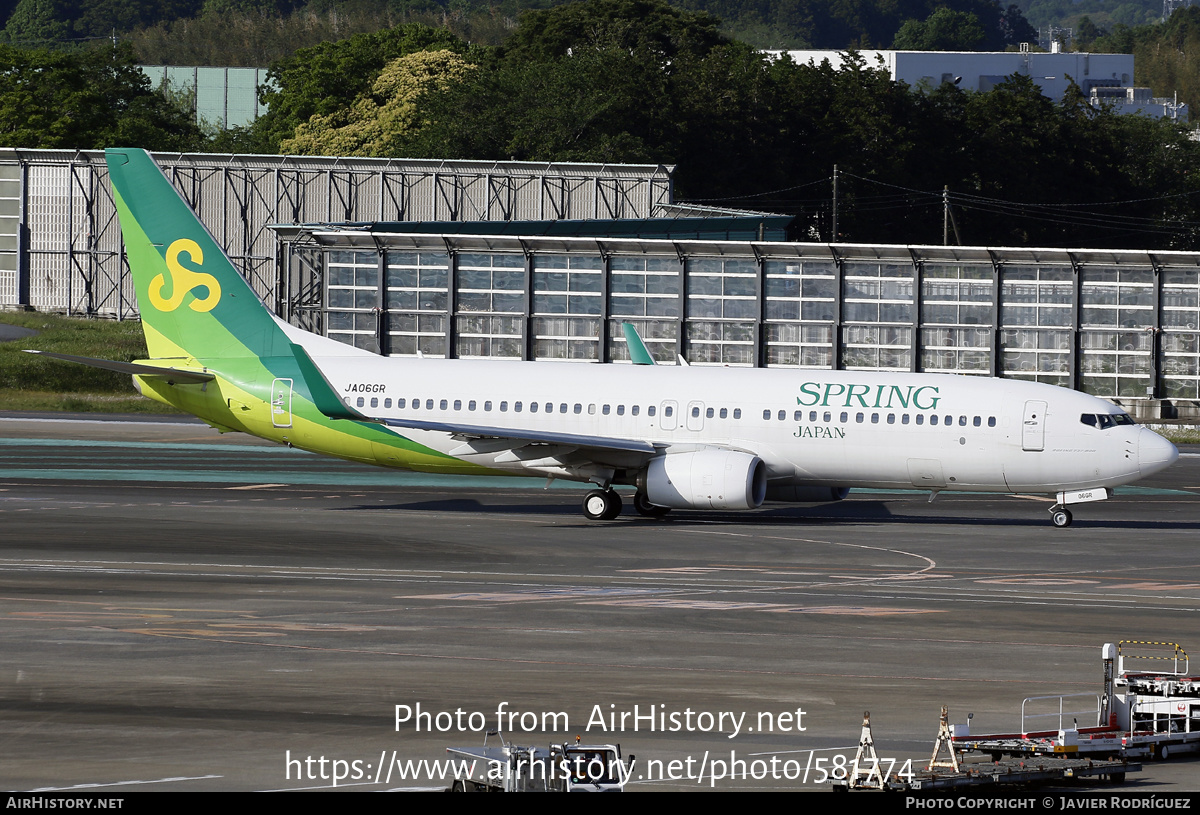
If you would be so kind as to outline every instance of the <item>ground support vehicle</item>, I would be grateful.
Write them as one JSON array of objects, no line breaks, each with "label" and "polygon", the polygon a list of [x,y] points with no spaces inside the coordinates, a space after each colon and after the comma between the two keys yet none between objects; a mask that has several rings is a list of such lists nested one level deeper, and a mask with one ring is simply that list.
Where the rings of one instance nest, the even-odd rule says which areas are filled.
[{"label": "ground support vehicle", "polygon": [[875,751],[868,713],[864,715],[863,728],[858,751],[846,778],[833,782],[834,791],[942,792],[959,791],[983,792],[1015,786],[1027,788],[1041,785],[1062,784],[1081,779],[1095,779],[1114,784],[1124,784],[1127,773],[1141,771],[1141,766],[1127,761],[1086,758],[1071,758],[1053,755],[1004,758],[994,761],[977,760],[969,761],[960,756],[949,726],[947,710],[943,706],[938,735],[929,762],[906,761],[898,771],[894,767],[885,773]]},{"label": "ground support vehicle", "polygon": [[[498,734],[491,730],[486,736],[483,747],[450,747],[446,749],[459,764],[459,776],[455,778],[449,791],[462,792],[621,792],[630,776],[635,756],[624,763],[619,745],[552,744],[545,748],[510,744],[500,737],[500,745],[488,746],[487,738]],[[465,768],[471,768],[472,772],[461,772]]]},{"label": "ground support vehicle", "polygon": [[[1190,676],[1188,656],[1178,644],[1167,642],[1125,641],[1103,646],[1104,681],[1102,694],[1076,694],[1026,698],[1022,705],[1020,732],[971,736],[968,725],[954,725],[955,749],[989,754],[995,761],[1005,756],[1061,756],[1164,759],[1177,754],[1200,750],[1200,676]],[[1038,728],[1037,721],[1054,718],[1054,728]],[[1081,704],[1081,699],[1094,700],[1072,710],[1067,706]],[[1080,727],[1080,720],[1094,722]]]}]

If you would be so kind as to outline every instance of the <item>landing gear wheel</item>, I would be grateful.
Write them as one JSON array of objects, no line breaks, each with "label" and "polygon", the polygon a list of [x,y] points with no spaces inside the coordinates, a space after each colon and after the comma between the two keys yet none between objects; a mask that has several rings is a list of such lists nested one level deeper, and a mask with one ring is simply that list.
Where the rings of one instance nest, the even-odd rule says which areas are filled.
[{"label": "landing gear wheel", "polygon": [[667,514],[671,508],[655,505],[649,502],[645,494],[641,492],[637,492],[634,497],[633,502],[635,510],[642,516],[651,517],[661,517]]},{"label": "landing gear wheel", "polygon": [[613,520],[621,513],[622,503],[620,496],[613,490],[590,490],[583,499],[582,508],[583,513],[589,520]]},{"label": "landing gear wheel", "polygon": [[1059,528],[1065,528],[1071,525],[1073,517],[1070,511],[1064,508],[1052,509],[1052,523]]}]

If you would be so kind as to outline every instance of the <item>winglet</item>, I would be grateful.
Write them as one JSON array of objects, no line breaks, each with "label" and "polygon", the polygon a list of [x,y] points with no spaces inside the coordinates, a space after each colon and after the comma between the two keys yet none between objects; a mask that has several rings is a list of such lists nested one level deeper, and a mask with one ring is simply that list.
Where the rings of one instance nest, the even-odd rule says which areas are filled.
[{"label": "winglet", "polygon": [[632,363],[636,365],[652,365],[656,364],[633,324],[628,322],[623,322],[622,327]]}]

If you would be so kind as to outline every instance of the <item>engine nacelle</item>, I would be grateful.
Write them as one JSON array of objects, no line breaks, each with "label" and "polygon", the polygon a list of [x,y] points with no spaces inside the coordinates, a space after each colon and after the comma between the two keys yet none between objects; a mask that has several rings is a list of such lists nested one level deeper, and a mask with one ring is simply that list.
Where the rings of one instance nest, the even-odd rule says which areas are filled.
[{"label": "engine nacelle", "polygon": [[659,506],[675,508],[717,509],[751,509],[760,506],[766,497],[766,466],[760,458],[748,453],[714,449],[687,453],[669,454],[651,461],[643,477],[643,486],[648,502]]},{"label": "engine nacelle", "polygon": [[820,503],[841,501],[849,495],[850,488],[844,487],[809,486],[779,485],[773,485],[768,488],[766,495],[766,500],[771,501],[803,503]]}]

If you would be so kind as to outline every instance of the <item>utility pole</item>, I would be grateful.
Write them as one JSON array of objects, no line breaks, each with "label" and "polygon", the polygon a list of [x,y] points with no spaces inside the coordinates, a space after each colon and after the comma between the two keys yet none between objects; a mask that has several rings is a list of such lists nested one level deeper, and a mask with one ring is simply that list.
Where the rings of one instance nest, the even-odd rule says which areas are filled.
[{"label": "utility pole", "polygon": [[949,229],[953,228],[956,244],[962,246],[962,241],[957,224],[950,206],[948,190],[948,184],[943,189],[943,245],[948,245]]},{"label": "utility pole", "polygon": [[949,209],[948,184],[943,189],[943,246],[948,245],[949,219]]},{"label": "utility pole", "polygon": [[836,243],[838,235],[838,167],[835,163],[833,167],[832,192],[832,228],[831,243]]}]

